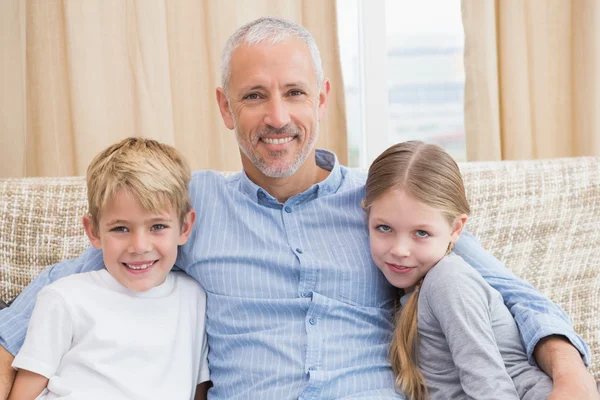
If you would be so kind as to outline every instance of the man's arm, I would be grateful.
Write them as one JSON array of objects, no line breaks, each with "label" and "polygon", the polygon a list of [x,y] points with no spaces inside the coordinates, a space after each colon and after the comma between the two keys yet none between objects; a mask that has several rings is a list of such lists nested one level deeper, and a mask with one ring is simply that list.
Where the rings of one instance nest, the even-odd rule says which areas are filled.
[{"label": "man's arm", "polygon": [[565,337],[559,336],[549,336],[539,341],[535,348],[534,353],[535,358],[539,367],[550,376],[552,376],[554,383],[554,389],[548,400],[569,399],[600,399],[596,384],[592,376],[586,368],[580,354]]},{"label": "man's arm", "polygon": [[6,400],[11,390],[12,385],[15,377],[15,371],[11,365],[14,358],[4,347],[0,346],[0,400]]}]

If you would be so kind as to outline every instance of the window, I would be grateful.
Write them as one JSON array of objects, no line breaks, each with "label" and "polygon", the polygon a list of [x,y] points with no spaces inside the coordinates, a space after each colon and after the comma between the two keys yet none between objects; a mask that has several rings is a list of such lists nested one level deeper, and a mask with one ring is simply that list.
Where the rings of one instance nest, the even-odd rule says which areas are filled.
[{"label": "window", "polygon": [[464,161],[466,157],[464,127],[464,68],[463,63],[464,35],[462,25],[460,0],[338,0],[338,25],[348,122],[349,166],[366,168],[376,156],[391,144],[407,140],[420,140],[441,145],[458,161]]}]

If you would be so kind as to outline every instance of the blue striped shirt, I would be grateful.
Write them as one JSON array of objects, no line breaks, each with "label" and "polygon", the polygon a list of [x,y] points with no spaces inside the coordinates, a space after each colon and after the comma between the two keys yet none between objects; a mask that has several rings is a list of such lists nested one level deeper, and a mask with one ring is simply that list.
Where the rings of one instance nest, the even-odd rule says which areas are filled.
[{"label": "blue striped shirt", "polygon": [[[191,238],[180,250],[177,265],[200,282],[207,293],[207,328],[209,344],[209,365],[214,386],[209,392],[209,399],[402,399],[393,389],[393,377],[387,356],[392,329],[393,304],[398,295],[373,263],[369,253],[368,232],[360,203],[364,194],[365,174],[340,166],[332,152],[319,150],[316,157],[318,166],[331,171],[328,178],[282,204],[254,183],[243,172],[227,179],[217,172],[203,171],[194,173],[190,187],[192,202],[198,216]],[[485,252],[471,235],[465,233],[454,250],[476,268],[492,286],[499,290],[516,318],[529,358],[538,339],[551,334],[565,335],[587,358],[587,349],[580,337],[575,334],[565,313],[526,283],[518,279],[497,260]],[[23,343],[27,325],[38,291],[49,282],[74,273],[103,268],[101,253],[90,248],[80,258],[55,265],[46,270],[20,295],[12,306],[0,313],[0,343],[14,355]]]}]

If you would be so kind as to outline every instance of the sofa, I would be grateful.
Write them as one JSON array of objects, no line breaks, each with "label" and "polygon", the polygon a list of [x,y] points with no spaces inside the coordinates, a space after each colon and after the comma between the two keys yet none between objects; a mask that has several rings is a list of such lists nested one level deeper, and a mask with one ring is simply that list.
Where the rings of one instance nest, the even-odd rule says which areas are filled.
[{"label": "sofa", "polygon": [[[461,164],[472,214],[466,228],[477,236],[485,248],[504,262],[506,266],[561,306],[570,316],[576,330],[585,340],[592,352],[590,370],[596,380],[600,380],[600,158],[590,157],[527,161],[473,162]],[[41,178],[0,179],[0,299],[8,303],[19,294],[26,285],[48,266],[63,260],[78,256],[89,244],[82,227],[81,218],[87,209],[85,181],[83,177]]]}]

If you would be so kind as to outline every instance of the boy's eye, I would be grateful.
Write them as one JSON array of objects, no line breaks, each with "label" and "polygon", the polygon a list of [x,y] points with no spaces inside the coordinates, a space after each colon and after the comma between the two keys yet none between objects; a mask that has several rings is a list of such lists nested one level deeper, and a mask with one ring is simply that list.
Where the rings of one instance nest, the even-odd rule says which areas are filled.
[{"label": "boy's eye", "polygon": [[383,224],[379,224],[381,225],[376,226],[376,229],[381,232],[386,233],[391,231],[391,227],[387,225]]},{"label": "boy's eye", "polygon": [[416,236],[420,238],[430,237],[428,236],[430,236],[428,232],[421,230],[417,230],[415,233]]},{"label": "boy's eye", "polygon": [[163,224],[156,224],[152,226],[151,230],[162,230],[167,228],[167,226]]},{"label": "boy's eye", "polygon": [[128,232],[128,228],[127,228],[123,226],[119,226],[112,228],[111,231],[118,232]]}]

